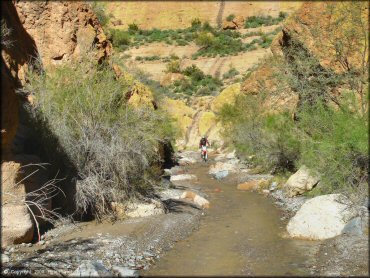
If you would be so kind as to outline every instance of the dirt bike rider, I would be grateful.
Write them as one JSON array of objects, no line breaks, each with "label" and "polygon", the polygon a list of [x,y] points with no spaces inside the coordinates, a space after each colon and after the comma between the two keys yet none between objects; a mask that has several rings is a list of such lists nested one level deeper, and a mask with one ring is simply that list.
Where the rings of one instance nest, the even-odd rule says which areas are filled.
[{"label": "dirt bike rider", "polygon": [[206,136],[204,135],[203,135],[199,143],[199,148],[201,151],[201,158],[203,154],[202,155],[203,151],[203,149],[204,147],[206,151],[207,150],[207,146],[209,147],[210,145],[209,141],[208,141]]}]

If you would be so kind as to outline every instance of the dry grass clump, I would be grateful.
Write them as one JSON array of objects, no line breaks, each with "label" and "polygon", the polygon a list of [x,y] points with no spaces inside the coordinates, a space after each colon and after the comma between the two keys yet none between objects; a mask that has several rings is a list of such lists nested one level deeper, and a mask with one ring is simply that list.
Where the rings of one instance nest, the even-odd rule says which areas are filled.
[{"label": "dry grass clump", "polygon": [[44,132],[43,136],[47,138],[51,134],[56,137],[59,145],[77,172],[77,181],[76,204],[79,211],[85,212],[92,211],[98,218],[109,212],[111,202],[121,202],[140,193],[144,194],[151,190],[154,179],[151,166],[159,162],[158,148],[160,144],[171,139],[172,133],[170,121],[162,111],[144,107],[139,109],[132,108],[127,102],[127,94],[130,90],[130,83],[123,80],[117,80],[108,65],[98,66],[87,59],[78,64],[60,67],[51,72],[38,75],[34,73],[29,75],[29,83],[25,90],[33,95],[34,104],[31,108],[33,117]]}]

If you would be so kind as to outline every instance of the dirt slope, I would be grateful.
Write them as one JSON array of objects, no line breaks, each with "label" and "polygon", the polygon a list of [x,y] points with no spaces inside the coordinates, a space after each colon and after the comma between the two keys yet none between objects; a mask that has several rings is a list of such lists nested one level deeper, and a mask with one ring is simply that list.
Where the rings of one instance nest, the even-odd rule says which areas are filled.
[{"label": "dirt slope", "polygon": [[112,14],[114,19],[119,19],[123,22],[121,26],[116,26],[116,28],[127,28],[129,24],[134,22],[139,25],[141,29],[149,29],[153,28],[168,29],[185,28],[189,26],[194,18],[198,18],[202,21],[208,21],[211,25],[216,26],[221,21],[225,20],[228,15],[232,14],[246,17],[256,15],[266,15],[277,16],[280,11],[291,12],[298,8],[302,2],[264,1],[172,1],[145,1],[141,2],[135,1],[120,1],[118,2],[107,2],[106,6],[108,14]]}]

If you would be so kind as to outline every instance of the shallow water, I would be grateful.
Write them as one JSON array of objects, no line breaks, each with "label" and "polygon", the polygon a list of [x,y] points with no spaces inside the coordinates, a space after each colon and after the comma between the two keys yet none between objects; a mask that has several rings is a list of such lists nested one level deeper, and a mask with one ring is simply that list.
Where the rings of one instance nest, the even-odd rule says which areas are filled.
[{"label": "shallow water", "polygon": [[199,164],[189,169],[189,173],[197,175],[199,179],[198,186],[207,193],[211,206],[202,220],[199,229],[184,240],[178,242],[150,269],[141,271],[141,275],[263,275],[311,275],[309,267],[314,263],[314,259],[320,243],[312,241],[296,240],[288,238],[285,231],[286,222],[281,220],[282,212],[273,203],[271,199],[257,193],[237,190],[237,185],[229,180],[218,181],[213,179],[207,174],[209,165]]}]

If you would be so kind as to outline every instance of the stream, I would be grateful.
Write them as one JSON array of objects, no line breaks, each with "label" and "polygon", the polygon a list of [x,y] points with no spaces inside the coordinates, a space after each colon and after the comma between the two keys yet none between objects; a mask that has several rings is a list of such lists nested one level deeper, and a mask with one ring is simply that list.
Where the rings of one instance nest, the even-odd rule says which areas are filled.
[{"label": "stream", "polygon": [[159,275],[302,275],[312,275],[310,268],[314,263],[315,255],[319,247],[319,243],[313,241],[295,240],[285,236],[286,221],[281,220],[282,212],[266,197],[257,193],[237,190],[237,185],[228,178],[220,181],[213,179],[208,173],[210,162],[206,164],[199,164],[188,166],[189,174],[195,174],[198,178],[197,184],[203,192],[207,193],[211,205],[202,220],[199,228],[184,240],[177,242],[151,269],[141,271],[142,276]]}]

